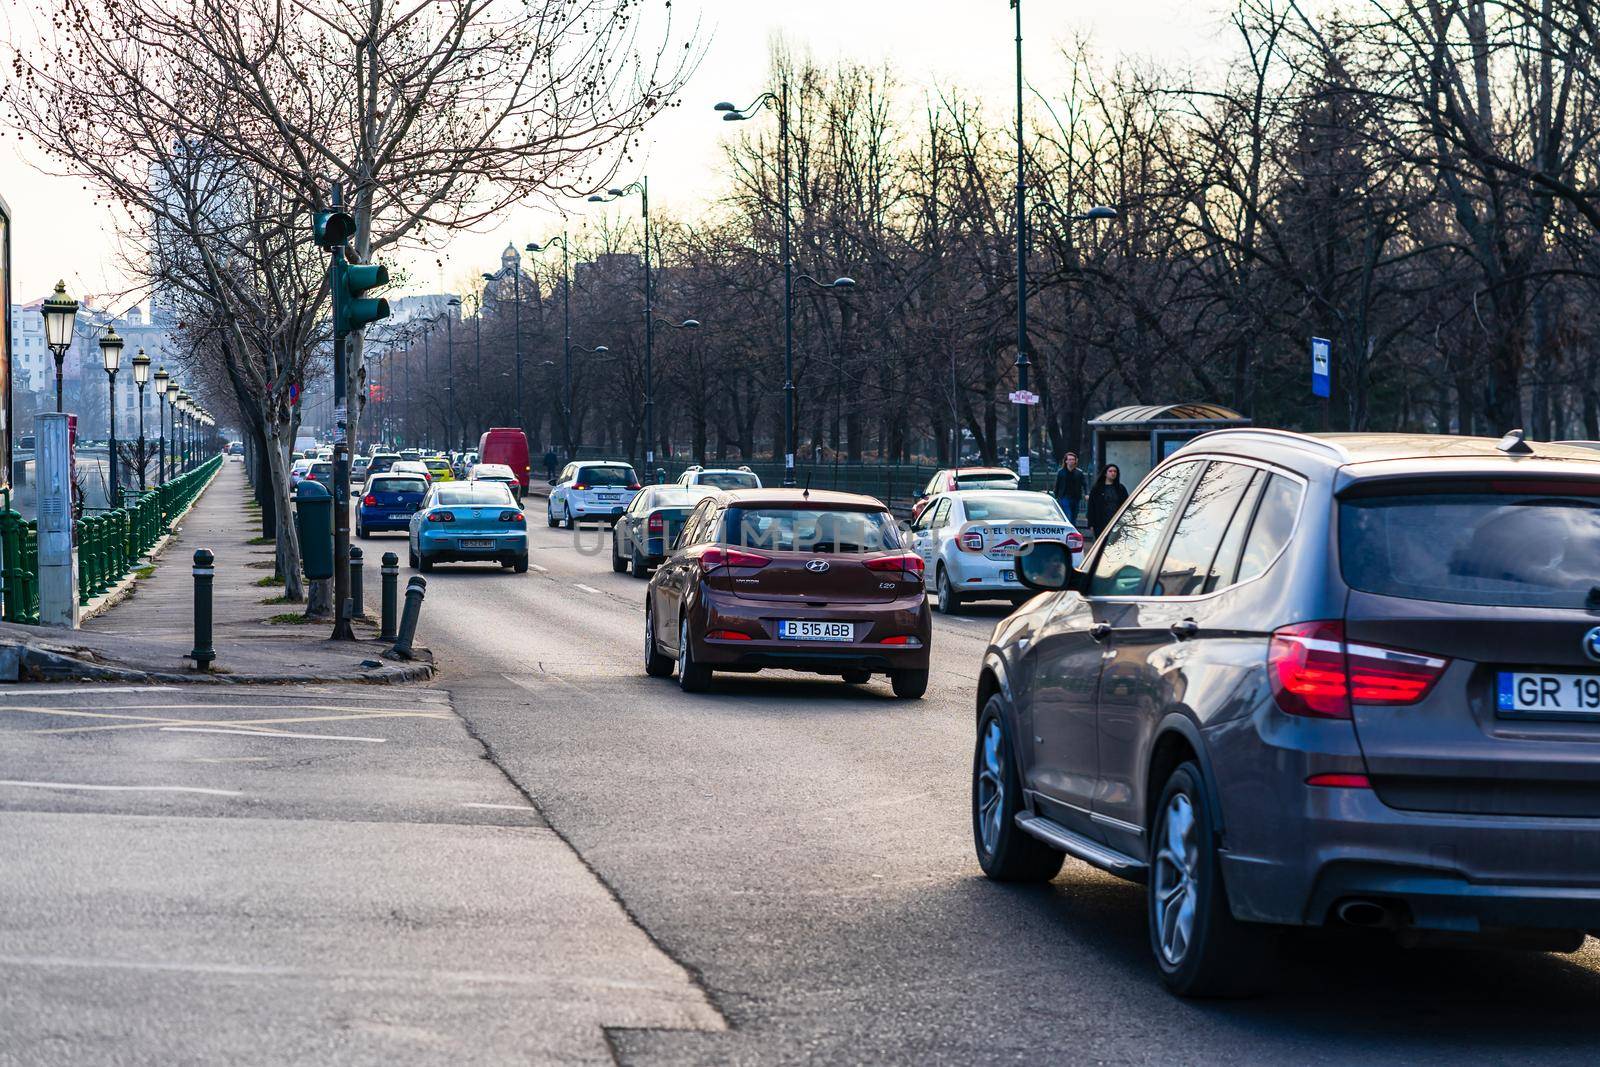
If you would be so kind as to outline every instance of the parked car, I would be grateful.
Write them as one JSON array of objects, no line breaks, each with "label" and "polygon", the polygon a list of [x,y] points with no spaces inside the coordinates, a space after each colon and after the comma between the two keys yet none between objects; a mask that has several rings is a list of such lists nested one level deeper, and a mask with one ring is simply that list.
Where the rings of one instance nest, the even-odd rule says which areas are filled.
[{"label": "parked car", "polygon": [[507,487],[492,482],[448,483],[431,487],[421,509],[410,516],[410,564],[425,573],[438,563],[456,561],[493,561],[524,574],[529,568],[529,557],[524,516]]},{"label": "parked car", "polygon": [[945,614],[958,614],[969,600],[1006,599],[1018,605],[1035,595],[1016,578],[1016,557],[1035,542],[1047,540],[1065,543],[1073,553],[1074,564],[1081,562],[1084,540],[1054,497],[1047,493],[1015,490],[960,490],[935,495],[910,527],[912,546],[925,561],[924,576],[938,596],[938,609]]},{"label": "parked car", "polygon": [[761,488],[762,484],[760,478],[747,466],[736,468],[706,468],[699,465],[692,465],[678,478],[678,484],[684,486],[705,486],[723,489]]},{"label": "parked car", "polygon": [[613,528],[611,560],[613,572],[629,571],[636,578],[647,578],[651,570],[665,558],[678,532],[698,501],[717,490],[712,486],[667,485],[646,487],[636,495]]},{"label": "parked car", "polygon": [[641,488],[638,477],[629,463],[592,461],[568,464],[560,474],[547,502],[547,524],[552,527],[563,525],[570,527],[585,519],[616,522]]},{"label": "parked car", "polygon": [[368,465],[368,475],[384,473],[390,470],[395,462],[400,460],[398,453],[390,452],[375,452],[370,458]]},{"label": "parked car", "polygon": [[1573,951],[1600,922],[1600,599],[1600,474],[1588,452],[1559,446],[1441,436],[1354,435],[1320,438],[1267,430],[1225,430],[1198,437],[1154,470],[1133,493],[1077,570],[1062,545],[1040,543],[1018,561],[1023,581],[1046,592],[997,627],[981,666],[972,789],[975,849],[984,872],[999,880],[1048,880],[1068,855],[1145,883],[1151,949],[1166,985],[1183,995],[1238,992],[1263,976],[1274,926],[1351,926],[1391,930],[1422,943],[1484,933],[1497,943]]},{"label": "parked car", "polygon": [[521,429],[513,427],[493,427],[480,436],[478,451],[480,463],[499,464],[509,467],[517,477],[520,488],[519,498],[526,495],[531,472],[529,447],[526,435]]},{"label": "parked car", "polygon": [[469,469],[468,480],[495,482],[507,485],[520,503],[521,497],[521,486],[511,468],[503,464],[487,463],[477,463]]},{"label": "parked car", "polygon": [[868,681],[873,674],[887,674],[897,697],[919,699],[927,687],[932,628],[919,557],[905,546],[893,517],[879,500],[854,494],[793,489],[721,491],[696,505],[676,543],[651,579],[646,597],[645,672],[653,677],[669,677],[677,669],[680,687],[691,693],[708,688],[715,670],[749,672],[777,667],[837,675],[853,685]]},{"label": "parked car", "polygon": [[1016,472],[1003,467],[957,467],[938,470],[929,480],[913,504],[911,515],[913,520],[917,519],[930,498],[937,494],[967,489],[987,489],[1012,490],[1020,488],[1020,479]]},{"label": "parked car", "polygon": [[387,473],[371,476],[366,483],[358,505],[356,517],[356,536],[364,538],[375,532],[408,530],[411,516],[422,504],[428,489],[427,480],[415,475]]}]

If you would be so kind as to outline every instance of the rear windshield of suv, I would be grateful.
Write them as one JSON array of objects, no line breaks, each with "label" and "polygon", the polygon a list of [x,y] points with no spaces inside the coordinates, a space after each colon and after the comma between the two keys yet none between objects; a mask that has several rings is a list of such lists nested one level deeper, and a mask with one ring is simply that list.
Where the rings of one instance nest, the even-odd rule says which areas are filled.
[{"label": "rear windshield of suv", "polygon": [[819,553],[872,553],[901,547],[897,525],[887,511],[865,511],[834,509],[752,507],[728,509],[724,537],[730,545],[773,551],[795,551]]},{"label": "rear windshield of suv", "polygon": [[1411,599],[1479,605],[1583,608],[1600,582],[1600,484],[1526,483],[1505,481],[1438,492],[1422,490],[1344,499],[1340,505],[1339,535],[1342,573],[1347,584],[1361,591]]},{"label": "rear windshield of suv", "polygon": [[631,467],[621,466],[594,466],[582,468],[578,471],[575,478],[576,483],[593,487],[597,486],[610,487],[625,487],[637,483],[637,478]]}]

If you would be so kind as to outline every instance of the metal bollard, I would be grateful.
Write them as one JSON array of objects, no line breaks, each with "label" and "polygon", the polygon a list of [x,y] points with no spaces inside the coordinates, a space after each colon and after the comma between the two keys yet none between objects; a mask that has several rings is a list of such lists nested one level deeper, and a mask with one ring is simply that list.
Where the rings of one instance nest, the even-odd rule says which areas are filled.
[{"label": "metal bollard", "polygon": [[351,546],[349,550],[350,598],[352,607],[351,618],[367,619],[364,597],[364,554],[360,546]]},{"label": "metal bollard", "polygon": [[412,658],[412,647],[427,583],[422,576],[414,576],[409,579],[406,594],[406,602],[398,633],[392,652],[399,658],[408,659]]},{"label": "metal bollard", "polygon": [[399,570],[399,562],[397,554],[393,552],[385,552],[381,559],[381,627],[379,639],[385,641],[395,640],[398,612],[398,598],[397,581]]},{"label": "metal bollard", "polygon": [[193,575],[194,583],[193,602],[195,645],[186,658],[194,659],[197,670],[208,671],[217,657],[213,645],[213,604],[214,554],[206,549],[199,549],[194,554]]}]

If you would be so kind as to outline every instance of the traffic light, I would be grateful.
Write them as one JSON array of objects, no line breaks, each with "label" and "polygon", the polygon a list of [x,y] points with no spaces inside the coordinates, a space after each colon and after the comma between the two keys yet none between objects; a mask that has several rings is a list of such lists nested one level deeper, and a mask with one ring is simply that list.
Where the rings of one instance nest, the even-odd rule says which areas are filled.
[{"label": "traffic light", "polygon": [[344,246],[355,235],[355,224],[353,219],[348,213],[337,210],[315,212],[313,218],[314,240],[319,247],[330,249]]},{"label": "traffic light", "polygon": [[389,283],[388,272],[382,264],[351,264],[336,256],[333,271],[333,298],[334,326],[336,333],[347,334],[361,329],[372,322],[389,317],[391,312],[387,300],[380,297],[368,297],[363,295],[369,290]]}]

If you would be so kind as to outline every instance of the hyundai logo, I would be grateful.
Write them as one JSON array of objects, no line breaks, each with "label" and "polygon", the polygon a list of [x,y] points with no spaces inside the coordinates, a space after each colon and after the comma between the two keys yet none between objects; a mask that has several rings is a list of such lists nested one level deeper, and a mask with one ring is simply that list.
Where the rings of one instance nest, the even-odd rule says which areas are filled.
[{"label": "hyundai logo", "polygon": [[[808,560],[805,566],[807,570],[818,574],[826,572],[830,569],[830,565],[827,560],[819,559]],[[1592,651],[1591,655],[1600,660],[1600,651]],[[1600,628],[1590,635],[1593,637],[1600,633]],[[1599,645],[1596,649],[1600,649]]]},{"label": "hyundai logo", "polygon": [[1600,625],[1589,630],[1584,636],[1582,646],[1585,655],[1592,660],[1600,662]]}]

